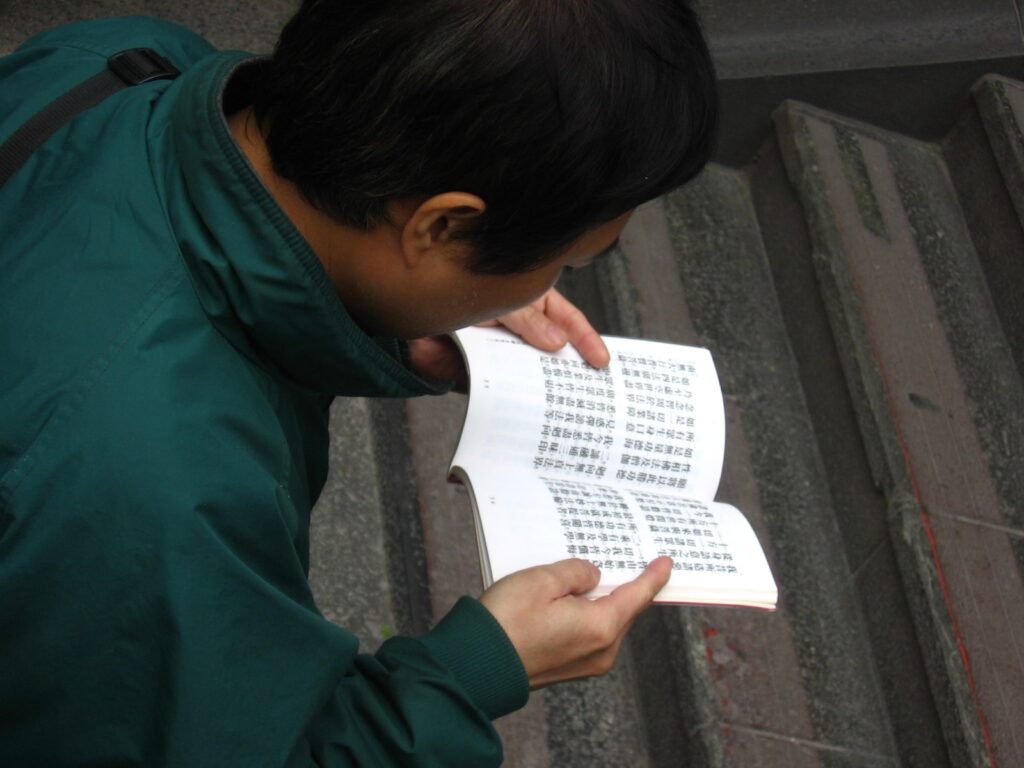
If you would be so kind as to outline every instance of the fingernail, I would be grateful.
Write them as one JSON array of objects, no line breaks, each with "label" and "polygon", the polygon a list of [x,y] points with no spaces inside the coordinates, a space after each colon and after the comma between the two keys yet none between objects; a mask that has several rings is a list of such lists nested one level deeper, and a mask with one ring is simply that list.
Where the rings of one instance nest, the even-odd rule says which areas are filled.
[{"label": "fingernail", "polygon": [[565,344],[566,338],[562,330],[557,326],[552,324],[547,327],[546,334],[551,343],[557,345]]}]

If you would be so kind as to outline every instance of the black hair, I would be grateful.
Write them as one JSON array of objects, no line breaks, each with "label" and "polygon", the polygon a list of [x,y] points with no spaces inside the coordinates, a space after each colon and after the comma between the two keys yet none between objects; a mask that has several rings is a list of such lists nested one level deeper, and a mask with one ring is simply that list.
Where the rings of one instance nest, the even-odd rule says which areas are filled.
[{"label": "black hair", "polygon": [[254,87],[253,102],[276,173],[294,182],[310,203],[339,222],[368,229],[387,219],[388,202],[462,190],[482,197],[488,208],[455,233],[474,244],[471,269],[485,274],[529,270],[551,259],[582,234],[691,179],[709,159],[717,126],[718,108],[713,66],[696,17],[683,0],[306,0],[283,31],[270,62]]}]

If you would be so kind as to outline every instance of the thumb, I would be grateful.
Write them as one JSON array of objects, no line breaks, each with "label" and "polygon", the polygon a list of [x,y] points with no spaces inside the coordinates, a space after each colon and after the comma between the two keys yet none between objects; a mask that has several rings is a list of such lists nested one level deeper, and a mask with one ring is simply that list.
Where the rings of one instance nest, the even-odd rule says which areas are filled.
[{"label": "thumb", "polygon": [[614,606],[622,624],[630,621],[647,607],[668,581],[672,572],[672,558],[662,556],[651,561],[643,573],[632,581],[619,587],[603,599]]}]

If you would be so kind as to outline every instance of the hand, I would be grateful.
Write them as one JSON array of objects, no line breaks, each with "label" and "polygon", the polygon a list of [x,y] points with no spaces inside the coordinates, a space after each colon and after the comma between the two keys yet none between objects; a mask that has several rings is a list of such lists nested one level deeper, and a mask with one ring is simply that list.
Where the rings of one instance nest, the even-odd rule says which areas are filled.
[{"label": "hand", "polygon": [[[562,348],[567,341],[572,343],[586,361],[595,367],[605,367],[611,358],[604,342],[582,312],[552,287],[540,298],[526,306],[480,325],[489,326],[504,326],[530,344],[545,351],[555,351]],[[431,378],[455,380],[456,391],[465,392],[467,388],[467,377],[463,359],[453,341],[444,335],[410,340],[409,345],[410,362],[415,372]]]},{"label": "hand", "polygon": [[551,288],[538,299],[528,305],[482,325],[502,325],[533,346],[548,351],[555,351],[562,348],[568,340],[589,364],[597,368],[605,367],[610,361],[609,352],[601,337],[580,310],[563,296],[555,288]]},{"label": "hand", "polygon": [[651,562],[645,571],[633,581],[618,588],[607,596],[593,600],[580,596],[595,587],[599,580],[599,570],[586,560],[572,559],[519,571],[500,580],[482,594],[480,601],[498,620],[518,652],[529,678],[531,689],[561,681],[605,674],[612,668],[625,635],[638,615],[649,606],[654,597],[670,578],[672,560],[662,556]]}]

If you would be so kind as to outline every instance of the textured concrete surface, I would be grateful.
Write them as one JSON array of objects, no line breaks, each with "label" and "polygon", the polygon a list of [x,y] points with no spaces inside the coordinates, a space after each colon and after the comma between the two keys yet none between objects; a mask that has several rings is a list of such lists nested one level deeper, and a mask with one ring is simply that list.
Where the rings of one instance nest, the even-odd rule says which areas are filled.
[{"label": "textured concrete surface", "polygon": [[1024,131],[1024,87],[1021,83],[1000,77],[986,76],[979,81],[973,90],[974,98],[993,152],[997,160],[1012,201],[1020,219],[1024,223]]},{"label": "textured concrete surface", "polygon": [[312,513],[310,582],[319,608],[327,618],[355,633],[371,651],[392,634],[423,634],[431,624],[425,560],[413,469],[409,461],[408,433],[404,420],[404,404],[397,401],[338,398],[331,407],[330,471],[326,485]]},{"label": "textured concrete surface", "polygon": [[[1014,0],[989,0],[891,3],[881,0],[859,3],[829,3],[806,0],[750,3],[743,0],[704,0],[696,5],[704,20],[721,77],[730,78],[888,66],[900,66],[1020,55],[1024,51]],[[297,0],[274,0],[257,4],[237,1],[181,0],[7,0],[0,4],[0,14],[18,23],[0,26],[0,51],[8,51],[26,37],[56,23],[101,16],[142,14],[159,16],[189,26],[221,47],[268,51],[280,26],[297,5]]]},{"label": "textured concrete surface", "polygon": [[372,448],[374,441],[370,403],[363,399],[339,399],[333,404],[331,414],[332,428],[329,479],[313,512],[311,526],[310,581],[318,607],[328,619],[354,632],[370,651],[385,639],[398,631],[398,624],[391,606],[385,535],[380,512],[382,506],[377,466]]},{"label": "textured concrete surface", "polygon": [[835,3],[816,0],[786,0],[782,2],[739,0],[700,0],[695,4],[705,23],[720,76],[729,79],[800,72],[845,70],[884,66],[903,66],[1020,55],[1023,51],[1019,6],[1012,0],[906,0],[896,3],[885,0],[867,0],[856,3]]},{"label": "textured concrete surface", "polygon": [[[987,77],[979,82],[974,89],[975,109],[964,109],[955,127],[942,142],[942,148],[982,270],[1019,374],[1024,377],[1024,306],[1019,299],[1024,293],[1024,234],[1020,212],[1024,206],[1024,149],[1020,148],[1019,129],[1013,114],[999,109],[998,94]],[[991,128],[987,133],[980,115],[986,113]],[[1011,187],[1017,191],[1016,204],[1009,191]]]},{"label": "textured concrete surface", "polygon": [[422,634],[432,624],[423,541],[413,468],[409,461],[409,443],[403,405],[400,401],[338,398],[331,407],[331,438],[328,481],[312,513],[310,581],[318,607],[328,619],[354,632],[371,651],[392,634]]},{"label": "textured concrete surface", "polygon": [[[806,698],[804,717],[811,728],[803,732],[790,730],[801,721],[794,711],[765,723],[766,730],[816,742],[834,754],[853,754],[885,764],[893,760],[893,744],[880,704],[882,699],[856,601],[851,576],[843,557],[827,484],[804,405],[770,275],[759,226],[744,175],[712,166],[690,186],[671,195],[665,203],[689,310],[705,344],[713,348],[725,392],[737,399],[751,453],[753,504],[743,507],[774,551],[775,574],[784,600],[777,621],[785,621],[785,631],[755,630],[751,625],[738,635],[751,668],[770,668]],[[743,435],[731,433],[726,465],[742,467],[738,452]],[[774,680],[749,696],[759,704],[780,689]],[[793,648],[792,670],[786,675],[778,653],[788,645]],[[770,642],[754,644],[753,638],[767,638]],[[753,660],[763,656],[763,666]]]},{"label": "textured concrete surface", "polygon": [[210,0],[3,0],[0,4],[0,54],[12,50],[27,37],[55,25],[81,20],[110,16],[144,15],[160,17],[186,26],[202,35],[219,48],[266,52],[271,50],[280,28],[298,5],[297,0],[273,0],[257,3],[247,3],[236,0],[217,2]]},{"label": "textured concrete surface", "polygon": [[[1024,666],[1021,662],[1024,620],[1024,583],[1012,543],[1021,536],[1013,499],[1000,495],[1009,487],[999,481],[1005,459],[983,450],[983,435],[1001,427],[1008,446],[1019,441],[1020,383],[990,301],[952,184],[936,149],[795,103],[780,109],[778,127],[786,165],[806,211],[821,284],[831,286],[825,297],[835,336],[842,338],[846,376],[867,394],[857,405],[866,441],[875,441],[876,477],[886,491],[910,600],[917,605],[917,628],[926,652],[930,644],[932,686],[941,690],[939,711],[955,760],[975,765],[1024,762],[1016,724],[1024,704]],[[874,215],[885,211],[881,230]]]},{"label": "textured concrete surface", "polygon": [[944,135],[961,115],[970,86],[984,75],[995,73],[1020,80],[1024,78],[1024,57],[1014,56],[907,66],[884,66],[871,62],[869,68],[781,75],[751,74],[742,78],[721,81],[722,128],[714,159],[726,165],[745,165],[773,132],[772,113],[783,100],[794,99],[869,122],[882,128],[930,140]]},{"label": "textured concrete surface", "polygon": [[777,144],[774,139],[759,158],[752,176],[752,192],[787,333],[797,364],[801,385],[828,480],[834,510],[857,591],[902,765],[936,768],[949,764],[942,731],[890,538],[886,500],[875,484],[854,407],[853,398],[844,378],[837,343],[832,334],[812,259],[812,248],[802,208],[785,172]]},{"label": "textured concrete surface", "polygon": [[[969,137],[949,146],[962,159],[954,176],[968,219],[1001,321],[1011,344],[1019,373],[1024,377],[1024,307],[1018,299],[1024,292],[1024,231],[1008,222],[1007,198],[1016,214],[1018,223],[1024,227],[1024,86],[1019,82],[991,75],[980,79],[972,91],[977,111],[966,110],[964,122],[971,127],[964,131]],[[982,127],[992,155],[975,160],[968,147],[986,145],[979,135],[978,124]],[[978,189],[985,179],[990,180],[988,188]],[[998,169],[998,173],[991,172],[993,163]],[[1001,188],[997,178],[1004,182]]]}]

